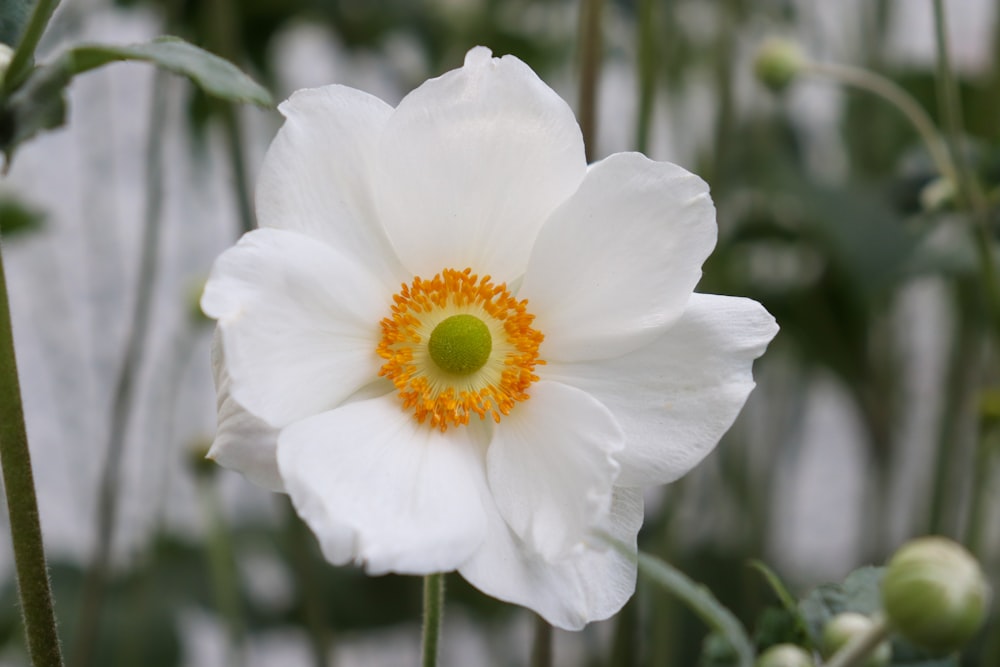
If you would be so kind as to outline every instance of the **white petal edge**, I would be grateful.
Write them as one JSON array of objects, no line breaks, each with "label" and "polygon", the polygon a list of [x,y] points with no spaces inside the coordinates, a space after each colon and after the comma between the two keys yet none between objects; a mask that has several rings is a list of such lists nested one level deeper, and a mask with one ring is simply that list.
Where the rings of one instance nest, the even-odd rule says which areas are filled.
[{"label": "white petal edge", "polygon": [[535,327],[547,336],[540,352],[546,360],[575,361],[616,357],[645,345],[662,333],[664,328],[679,318],[701,275],[701,266],[716,243],[715,211],[705,181],[676,165],[653,161],[638,153],[618,153],[592,165],[578,191],[554,213],[538,235],[518,296],[529,300],[529,311],[536,315]]},{"label": "white petal edge", "polygon": [[482,462],[474,429],[452,429],[445,433],[417,423],[411,412],[403,410],[395,394],[350,404],[286,427],[279,436],[278,461],[281,474],[296,510],[316,534],[326,559],[337,565],[353,562],[365,565],[370,574],[386,573],[423,574],[453,570],[470,557],[485,539],[486,521],[483,504]]},{"label": "white petal edge", "polygon": [[490,274],[496,283],[512,281],[523,273],[535,234],[554,209],[577,189],[586,171],[582,135],[570,107],[525,64],[511,55],[493,59],[489,50],[479,46],[468,52],[463,67],[428,81],[405,97],[384,127],[377,165],[378,203],[385,228],[404,266],[413,274],[428,278],[445,268],[471,268],[480,275]]},{"label": "white petal edge", "polygon": [[617,483],[631,487],[668,483],[687,473],[713,449],[724,433],[730,428],[753,388],[752,365],[779,330],[774,319],[759,303],[746,298],[693,294],[681,319],[651,344],[619,359],[573,364],[551,363],[540,368],[539,375],[583,389],[607,407],[624,430],[626,447],[616,456],[622,467]]},{"label": "white petal edge", "polygon": [[499,512],[514,532],[544,558],[553,561],[582,549],[588,536],[605,518],[610,508],[613,488],[619,469],[614,456],[623,446],[623,433],[609,411],[584,391],[554,382],[537,382],[529,389],[530,399],[520,404],[495,427],[486,457],[487,479]]},{"label": "white petal edge", "polygon": [[392,288],[406,280],[376,214],[371,173],[381,132],[393,108],[374,96],[345,86],[331,85],[319,88],[298,90],[278,107],[286,119],[266,153],[256,187],[256,207],[259,226],[293,230],[321,240],[366,264],[376,277],[384,277]]},{"label": "white petal edge", "polygon": [[377,377],[380,361],[375,351],[380,336],[379,323],[391,306],[391,294],[359,262],[308,236],[287,230],[263,229],[250,232],[216,260],[202,298],[202,308],[207,315],[217,319],[221,330],[233,397],[242,407],[278,429],[296,420],[331,409]]},{"label": "white petal edge", "polygon": [[578,630],[588,623],[609,618],[619,611],[636,589],[636,567],[635,563],[636,537],[643,521],[643,499],[639,489],[615,488],[611,509],[601,530],[629,547],[631,557],[605,545],[595,536],[580,553],[553,563],[531,553],[530,549],[507,527],[496,508],[487,505],[490,526],[486,540],[473,557],[459,568],[461,575],[476,588],[493,597],[530,608],[554,626],[568,630]]},{"label": "white petal edge", "polygon": [[217,395],[217,428],[214,440],[207,457],[222,466],[241,473],[254,483],[276,492],[284,492],[284,486],[277,467],[276,452],[278,431],[245,410],[231,395],[229,374],[226,369],[220,331],[216,328],[212,344],[212,366]]}]

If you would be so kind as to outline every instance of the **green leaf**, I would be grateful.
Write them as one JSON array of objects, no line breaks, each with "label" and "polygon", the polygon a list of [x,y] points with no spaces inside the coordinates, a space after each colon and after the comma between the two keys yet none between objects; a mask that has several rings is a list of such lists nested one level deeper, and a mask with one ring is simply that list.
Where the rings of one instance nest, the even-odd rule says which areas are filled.
[{"label": "green leaf", "polygon": [[[828,620],[835,615],[847,611],[870,615],[880,612],[881,606],[879,588],[884,567],[862,567],[849,574],[842,584],[825,584],[814,589],[800,604],[800,610],[805,619],[814,642],[818,645],[823,628]],[[891,667],[959,667],[958,657],[936,658],[898,637],[894,637]]]},{"label": "green leaf", "polygon": [[102,45],[82,45],[74,47],[59,59],[66,60],[71,75],[85,72],[115,61],[143,61],[187,77],[207,93],[218,98],[239,102],[247,102],[267,107],[274,104],[268,91],[254,81],[230,62],[176,37],[165,36],[144,44],[124,46]]},{"label": "green leaf", "polygon": [[28,205],[16,198],[0,194],[0,236],[7,237],[12,235],[36,230],[40,228],[45,216],[41,211]]},{"label": "green leaf", "polygon": [[0,101],[0,147],[10,158],[17,146],[41,131],[57,128],[66,122],[65,89],[75,76],[115,61],[137,61],[148,62],[172,72],[186,76],[210,95],[236,102],[249,102],[268,107],[272,102],[268,92],[229,62],[177,38],[161,37],[149,43],[126,46],[100,45],[81,45],[70,49],[51,62],[33,70],[23,83],[5,100]]},{"label": "green leaf", "polygon": [[30,15],[32,4],[31,0],[0,0],[0,42],[13,48],[17,43],[27,22]]},{"label": "green leaf", "polygon": [[751,667],[754,660],[754,650],[753,645],[745,630],[733,613],[723,606],[705,586],[696,583],[680,571],[661,560],[643,552],[638,553],[638,568],[640,573],[679,598],[716,633],[725,639],[735,652],[737,660],[734,664],[740,667]]},{"label": "green leaf", "polygon": [[749,566],[761,573],[785,609],[790,612],[796,614],[798,613],[798,605],[781,580],[775,572],[763,562],[755,559],[750,561]]}]

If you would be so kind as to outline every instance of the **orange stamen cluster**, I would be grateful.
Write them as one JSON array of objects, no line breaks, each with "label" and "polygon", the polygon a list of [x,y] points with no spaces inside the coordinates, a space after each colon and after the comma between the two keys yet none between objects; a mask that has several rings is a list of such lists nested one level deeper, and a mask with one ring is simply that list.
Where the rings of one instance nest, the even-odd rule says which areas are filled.
[{"label": "orange stamen cluster", "polygon": [[[535,366],[546,363],[538,358],[538,349],[544,335],[530,327],[535,317],[526,311],[527,300],[516,301],[504,284],[494,285],[489,275],[480,277],[467,268],[462,271],[447,268],[429,280],[416,277],[410,285],[403,284],[400,292],[394,295],[391,316],[381,321],[382,338],[376,351],[385,361],[378,374],[391,380],[398,390],[405,409],[413,409],[416,420],[444,431],[449,427],[468,423],[472,414],[484,420],[488,414],[497,422],[511,411],[515,404],[528,398],[527,389],[539,377],[533,373]],[[436,367],[425,350],[434,323],[454,313],[468,313],[480,318],[495,332],[491,357],[484,367],[470,376],[451,375]]]}]

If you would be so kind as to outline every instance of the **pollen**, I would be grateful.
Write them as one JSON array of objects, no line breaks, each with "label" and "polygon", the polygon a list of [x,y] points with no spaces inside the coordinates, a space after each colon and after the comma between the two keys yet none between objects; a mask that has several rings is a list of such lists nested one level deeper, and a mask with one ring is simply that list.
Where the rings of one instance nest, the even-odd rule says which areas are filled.
[{"label": "pollen", "polygon": [[416,420],[445,432],[450,427],[468,424],[472,416],[499,422],[516,404],[529,398],[528,387],[538,379],[534,367],[546,363],[537,356],[544,335],[531,327],[535,316],[527,311],[527,300],[516,300],[505,284],[494,284],[489,275],[479,276],[467,268],[463,270],[446,269],[428,280],[418,277],[394,295],[390,316],[381,321],[382,336],[376,351],[385,361],[378,374],[394,383],[405,410],[412,410]]}]

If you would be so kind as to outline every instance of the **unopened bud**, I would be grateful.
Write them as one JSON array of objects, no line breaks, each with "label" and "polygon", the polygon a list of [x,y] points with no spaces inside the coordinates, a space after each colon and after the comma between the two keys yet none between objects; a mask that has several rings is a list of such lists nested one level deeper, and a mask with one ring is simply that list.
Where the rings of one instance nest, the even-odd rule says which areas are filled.
[{"label": "unopened bud", "polygon": [[[877,622],[872,619],[859,613],[847,612],[836,615],[830,619],[824,627],[821,639],[820,651],[824,658],[828,659],[855,639],[870,632]],[[887,641],[883,641],[869,654],[865,662],[861,663],[861,667],[884,667],[889,664],[891,657],[891,644]]]},{"label": "unopened bud", "polygon": [[799,646],[792,644],[778,644],[771,647],[760,656],[755,663],[755,667],[814,667],[814,662],[810,654]]},{"label": "unopened bud", "polygon": [[805,62],[805,57],[797,44],[788,40],[777,38],[770,38],[762,44],[757,54],[754,66],[756,75],[760,81],[773,91],[779,92],[785,89],[801,70]]},{"label": "unopened bud", "polygon": [[990,590],[977,560],[962,546],[946,538],[933,536],[913,540],[899,549],[888,564],[881,585],[883,607],[894,629],[912,643],[937,654],[946,654],[959,649],[973,637],[984,621],[989,603]]}]

